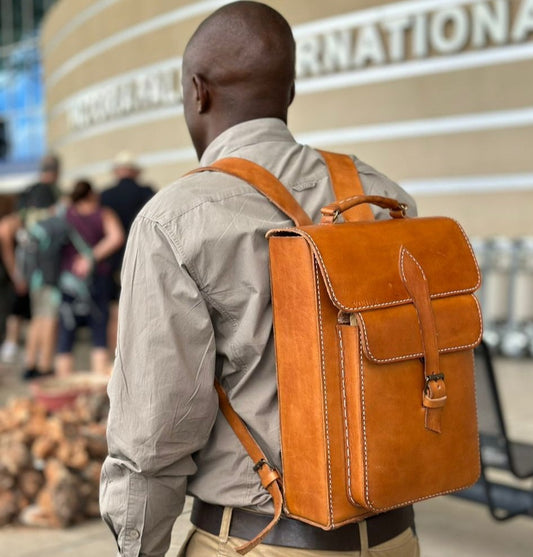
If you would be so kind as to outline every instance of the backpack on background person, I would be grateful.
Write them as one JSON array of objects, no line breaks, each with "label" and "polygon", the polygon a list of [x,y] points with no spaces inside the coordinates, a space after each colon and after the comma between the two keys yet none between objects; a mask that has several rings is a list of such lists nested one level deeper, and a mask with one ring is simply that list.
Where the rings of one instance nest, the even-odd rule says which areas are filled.
[{"label": "backpack on background person", "polygon": [[61,294],[65,294],[73,300],[68,308],[62,303],[59,310],[66,318],[66,322],[74,324],[75,316],[81,316],[88,315],[93,309],[91,290],[91,274],[85,277],[80,277],[69,271],[61,269],[61,259],[63,247],[69,242],[73,244],[79,254],[91,254],[91,249],[81,236],[68,222],[63,212],[38,221],[18,231],[15,254],[17,268],[29,286],[33,290],[45,285],[56,287]]},{"label": "backpack on background person", "polygon": [[17,244],[15,250],[16,267],[32,290],[44,285],[56,286],[59,280],[61,261],[61,252],[63,247],[69,240],[70,227],[63,214],[59,214],[45,218],[19,230],[16,236]]}]

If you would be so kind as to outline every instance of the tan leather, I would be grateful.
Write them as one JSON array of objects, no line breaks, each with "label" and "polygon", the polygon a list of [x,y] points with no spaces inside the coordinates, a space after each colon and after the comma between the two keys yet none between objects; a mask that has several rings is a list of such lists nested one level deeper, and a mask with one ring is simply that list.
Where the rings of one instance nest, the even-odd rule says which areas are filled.
[{"label": "tan leather", "polygon": [[[327,164],[336,200],[343,200],[356,195],[363,195],[364,191],[357,171],[351,157],[325,151],[319,151]],[[346,212],[343,216],[345,221],[375,220],[371,208],[367,205],[360,205]]]},{"label": "tan leather", "polygon": [[272,174],[264,168],[251,161],[238,158],[225,158],[215,162],[210,166],[198,168],[188,174],[209,171],[220,171],[232,175],[245,181],[265,196],[294,222],[298,226],[312,224],[312,221],[290,193],[288,189]]},{"label": "tan leather", "polygon": [[[404,304],[398,306],[384,307],[377,311],[356,312],[349,315],[353,325],[359,327],[363,342],[362,349],[366,358],[376,363],[383,363],[421,358],[425,355],[420,333],[416,310],[412,304]],[[471,294],[432,299],[432,306],[438,333],[438,344],[440,353],[447,353],[463,349],[472,349],[480,342],[482,333],[479,305],[475,296]],[[455,318],[451,319],[452,314]]]},{"label": "tan leather", "polygon": [[441,433],[441,415],[446,399],[444,376],[440,368],[438,343],[437,339],[438,335],[435,318],[431,303],[427,278],[421,266],[411,253],[403,247],[400,251],[400,273],[404,284],[410,295],[417,314],[419,326],[419,335],[422,341],[425,385],[422,397],[426,413],[425,423],[427,428],[437,433]]},{"label": "tan leather", "polygon": [[279,472],[268,463],[265,455],[253,438],[246,427],[244,423],[233,409],[225,392],[219,382],[215,379],[215,386],[219,399],[219,405],[222,412],[236,434],[242,444],[243,444],[254,463],[254,470],[258,473],[263,487],[269,492],[272,497],[274,505],[274,516],[270,523],[253,539],[245,544],[236,548],[237,552],[243,555],[261,543],[264,538],[280,519],[283,506],[283,498],[280,486],[280,477]]},{"label": "tan leather", "polygon": [[393,199],[380,196],[373,196],[359,195],[346,198],[332,203],[322,208],[321,212],[323,216],[321,220],[321,224],[332,224],[336,222],[339,215],[347,215],[352,209],[363,205],[367,208],[369,204],[377,205],[383,208],[388,208],[390,213],[391,218],[401,218],[405,217],[406,210],[406,206]]},{"label": "tan leather", "polygon": [[[360,183],[347,192],[356,172],[351,158],[325,154],[332,179],[350,200],[340,200],[325,209],[326,224],[307,224],[269,232],[270,264],[282,451],[284,508],[287,515],[328,530],[396,507],[463,488],[475,482],[479,474],[479,461],[472,349],[481,341],[482,327],[479,306],[473,294],[480,285],[480,274],[470,245],[460,226],[448,217],[404,218],[404,209],[395,200],[377,201],[391,208],[397,218],[385,221],[366,220],[334,224],[339,212],[353,219],[353,211],[377,199],[361,195]],[[254,187],[276,201],[296,222],[306,221],[293,207],[284,208],[285,194],[277,194],[281,184],[270,181],[268,187]],[[231,165],[219,161],[214,167],[242,177],[249,162],[232,160]]]},{"label": "tan leather", "polygon": [[[469,243],[461,228],[452,219],[440,217],[399,219],[375,222],[347,223],[332,225],[316,225],[269,232],[269,236],[276,235],[297,234],[306,239],[319,267],[332,302],[341,310],[352,312],[373,308],[401,305],[411,301],[398,270],[398,260],[401,247],[406,246],[429,276],[429,287],[432,300],[454,295],[472,293],[480,286],[480,274]],[[354,270],[346,261],[357,262],[357,280],[354,282]]]},{"label": "tan leather", "polygon": [[[472,349],[480,342],[482,330],[480,310],[473,293],[480,285],[479,270],[464,231],[452,219],[433,217],[429,218],[400,218],[387,221],[313,225],[269,232],[270,258],[280,412],[285,510],[294,517],[329,528],[419,500],[463,488],[475,482],[479,474],[479,463]],[[347,202],[333,204],[331,214],[347,206]],[[314,485],[319,487],[315,497],[309,497]]]}]

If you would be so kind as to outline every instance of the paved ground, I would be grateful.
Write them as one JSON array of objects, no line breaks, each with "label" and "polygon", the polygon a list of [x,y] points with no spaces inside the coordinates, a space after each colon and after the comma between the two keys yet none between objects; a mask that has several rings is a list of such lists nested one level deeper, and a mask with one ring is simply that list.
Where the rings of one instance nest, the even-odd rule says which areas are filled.
[{"label": "paved ground", "polygon": [[[533,519],[520,517],[505,523],[498,523],[491,519],[487,511],[483,506],[454,497],[442,497],[416,505],[417,523],[423,557],[533,557]],[[0,530],[0,557],[115,557],[114,541],[103,523],[96,520],[65,530],[35,529],[17,526],[6,527]],[[530,401],[533,390],[533,361],[508,361],[500,360],[497,364],[503,402],[510,416],[511,433],[518,439],[533,442],[533,406]],[[4,403],[10,396],[27,394],[27,386],[19,381],[17,368],[0,368],[0,404]],[[167,555],[174,557],[189,528],[187,504],[185,513],[178,519],[174,528],[172,545]]]}]

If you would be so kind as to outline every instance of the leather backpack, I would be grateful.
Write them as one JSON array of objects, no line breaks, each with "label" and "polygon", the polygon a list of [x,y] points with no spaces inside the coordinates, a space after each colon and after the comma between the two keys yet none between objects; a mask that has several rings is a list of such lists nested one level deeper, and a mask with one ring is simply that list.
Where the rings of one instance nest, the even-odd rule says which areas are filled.
[{"label": "leather backpack", "polygon": [[[323,152],[337,200],[322,209],[322,221],[315,225],[277,178],[253,162],[235,158],[224,159],[197,171],[212,170],[228,173],[247,181],[292,219],[296,226],[268,232],[281,439],[283,475],[272,467],[234,410],[221,386],[216,383],[221,409],[250,455],[263,485],[274,497],[275,515],[270,525],[254,539],[237,550],[244,554],[260,542],[285,511],[285,515],[327,530],[421,500],[462,489],[476,482],[480,472],[473,359],[473,350],[482,337],[481,311],[473,293],[480,287],[480,274],[470,243],[459,224],[447,217],[406,218],[405,206],[390,198],[365,195],[351,157]],[[389,209],[391,220],[375,221],[369,204]]]}]

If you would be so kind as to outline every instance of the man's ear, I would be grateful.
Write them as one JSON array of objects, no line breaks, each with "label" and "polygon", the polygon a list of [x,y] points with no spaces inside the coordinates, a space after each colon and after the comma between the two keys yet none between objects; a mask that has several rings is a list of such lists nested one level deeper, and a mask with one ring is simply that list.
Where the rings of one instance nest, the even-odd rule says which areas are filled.
[{"label": "man's ear", "polygon": [[295,97],[295,83],[293,80],[293,82],[290,89],[289,98],[289,102],[288,106],[290,106],[292,103]]},{"label": "man's ear", "polygon": [[207,84],[205,80],[202,76],[198,74],[194,74],[192,78],[193,83],[195,90],[195,96],[197,113],[201,114],[207,111],[209,107],[210,102],[210,98],[208,89]]}]

